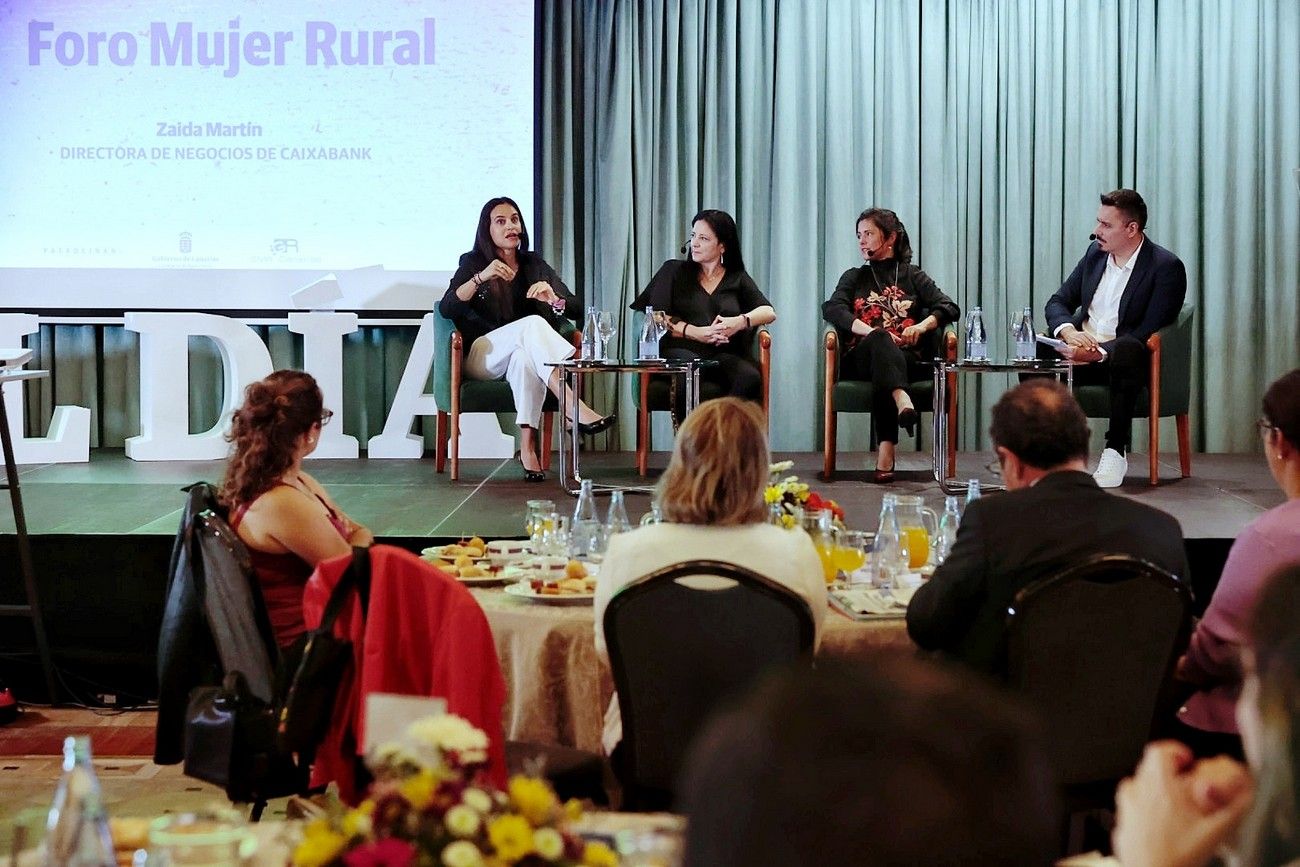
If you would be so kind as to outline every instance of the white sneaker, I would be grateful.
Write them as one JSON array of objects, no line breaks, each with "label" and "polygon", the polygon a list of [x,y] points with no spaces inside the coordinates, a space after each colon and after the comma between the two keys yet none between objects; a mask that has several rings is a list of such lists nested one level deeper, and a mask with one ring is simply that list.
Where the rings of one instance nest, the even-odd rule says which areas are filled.
[{"label": "white sneaker", "polygon": [[1105,448],[1101,455],[1097,467],[1093,474],[1094,480],[1100,488],[1116,488],[1121,486],[1126,475],[1128,465],[1126,456],[1111,448]]}]

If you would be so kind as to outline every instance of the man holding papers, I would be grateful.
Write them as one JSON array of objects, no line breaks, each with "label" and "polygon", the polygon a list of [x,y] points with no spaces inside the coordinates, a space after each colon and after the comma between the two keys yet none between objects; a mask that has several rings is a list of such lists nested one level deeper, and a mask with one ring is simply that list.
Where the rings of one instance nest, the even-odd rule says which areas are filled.
[{"label": "man holding papers", "polygon": [[1073,378],[1076,384],[1108,384],[1111,390],[1110,421],[1104,449],[1093,477],[1102,488],[1120,487],[1126,473],[1132,418],[1140,392],[1148,379],[1149,355],[1145,342],[1152,334],[1175,321],[1186,295],[1186,272],[1183,263],[1172,253],[1146,238],[1147,207],[1140,194],[1127,188],[1101,195],[1093,241],[1068,278],[1046,304],[1045,313],[1050,333],[1066,345],[1059,349],[1040,344],[1040,357],[1063,355],[1078,364]]}]

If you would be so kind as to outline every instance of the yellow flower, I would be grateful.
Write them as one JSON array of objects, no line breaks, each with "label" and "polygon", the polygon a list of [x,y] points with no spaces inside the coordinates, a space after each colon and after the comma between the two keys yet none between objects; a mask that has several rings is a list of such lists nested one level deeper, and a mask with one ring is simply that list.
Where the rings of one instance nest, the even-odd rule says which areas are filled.
[{"label": "yellow flower", "polygon": [[565,818],[570,822],[575,822],[581,819],[584,813],[583,804],[578,798],[572,798],[565,802],[564,807]]},{"label": "yellow flower", "polygon": [[374,828],[371,818],[374,806],[372,802],[367,810],[365,803],[343,815],[342,830],[343,835],[349,838],[360,836],[368,836]]},{"label": "yellow flower", "polygon": [[478,832],[481,822],[479,812],[462,804],[455,806],[448,810],[444,818],[444,822],[449,832],[455,836],[465,838],[473,836]]},{"label": "yellow flower", "polygon": [[512,805],[530,822],[536,827],[544,824],[550,820],[557,806],[557,799],[547,784],[543,781],[518,775],[510,779],[508,786],[508,792]]},{"label": "yellow flower", "polygon": [[442,864],[446,867],[479,867],[483,864],[482,855],[476,846],[468,841],[461,840],[452,843],[443,850],[441,857]]},{"label": "yellow flower", "polygon": [[423,770],[405,780],[399,785],[398,792],[417,810],[422,810],[430,804],[435,790],[438,784],[438,780],[430,770]]},{"label": "yellow flower", "polygon": [[532,829],[525,817],[514,814],[507,814],[492,821],[488,826],[488,839],[498,857],[509,865],[515,863],[533,851],[533,836]]},{"label": "yellow flower", "polygon": [[602,843],[596,842],[588,842],[584,849],[582,857],[582,864],[586,867],[618,867],[618,857],[609,847]]},{"label": "yellow flower", "polygon": [[533,845],[537,854],[548,861],[556,861],[564,854],[564,841],[560,833],[553,828],[546,827],[536,830],[533,835]]},{"label": "yellow flower", "polygon": [[796,524],[794,517],[788,514],[783,514],[780,519],[781,524],[784,528],[789,529],[795,528]]},{"label": "yellow flower", "polygon": [[464,790],[462,797],[462,803],[480,813],[486,814],[492,810],[493,805],[491,797],[481,789],[472,787]]},{"label": "yellow flower", "polygon": [[783,493],[778,487],[770,486],[765,489],[764,496],[765,503],[769,505],[776,502],[782,498]]},{"label": "yellow flower", "polygon": [[317,819],[308,824],[304,831],[302,840],[292,855],[293,864],[299,867],[321,867],[333,860],[341,853],[348,842],[348,838],[334,830],[326,819]]}]

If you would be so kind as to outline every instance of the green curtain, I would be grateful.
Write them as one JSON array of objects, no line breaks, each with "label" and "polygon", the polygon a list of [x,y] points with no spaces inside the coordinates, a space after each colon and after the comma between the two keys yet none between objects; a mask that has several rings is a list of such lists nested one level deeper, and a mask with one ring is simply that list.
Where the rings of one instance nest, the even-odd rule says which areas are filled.
[{"label": "green curtain", "polygon": [[[1084,251],[1101,192],[1124,185],[1140,190],[1151,208],[1149,236],[1184,259],[1197,312],[1192,421],[1196,450],[1241,452],[1259,448],[1250,421],[1268,381],[1300,364],[1300,203],[1294,171],[1300,167],[1300,5],[1293,1],[1019,0],[538,0],[540,196],[533,234],[542,252],[588,301],[622,313],[618,342],[631,349],[639,322],[625,307],[664,259],[677,255],[696,209],[719,206],[736,216],[748,269],[775,304],[772,445],[780,450],[816,450],[821,442],[820,304],[844,269],[860,263],[853,235],[855,216],[866,205],[891,206],[906,222],[921,266],[965,309],[983,305],[996,354],[1005,351],[1010,313],[1029,303],[1042,327],[1042,306]],[[45,326],[35,341],[55,375],[52,387],[29,388],[33,432],[40,432],[53,401],[93,406],[96,445],[118,445],[139,427],[135,336],[118,328]],[[379,431],[414,331],[374,328],[347,338],[345,430],[365,439]],[[963,383],[962,446],[986,445],[987,409],[1005,385],[980,379]],[[211,424],[218,378],[211,352],[196,346],[192,366],[195,429]],[[288,364],[300,350],[294,336],[271,329],[273,359]],[[866,427],[858,419],[841,426],[841,450],[866,448]],[[600,396],[631,414],[629,382],[622,394]],[[1135,425],[1135,450],[1145,449],[1145,426]],[[631,445],[633,425],[623,424],[621,446]],[[1161,437],[1172,448],[1172,425]]]},{"label": "green curtain", "polygon": [[[1197,305],[1193,424],[1197,450],[1244,451],[1259,447],[1249,421],[1269,380],[1300,363],[1300,204],[1293,172],[1300,164],[1300,5],[1290,0],[1247,0],[1236,4],[1041,0],[821,0],[616,0],[585,4],[541,0],[543,251],[602,306],[623,308],[665,257],[676,255],[694,211],[719,206],[737,217],[747,266],[774,303],[773,445],[779,449],[808,450],[820,447],[820,305],[844,269],[860,263],[853,236],[855,215],[869,204],[895,208],[908,227],[920,263],[965,310],[982,304],[997,352],[1005,351],[1010,314],[1029,303],[1042,327],[1042,306],[1084,252],[1101,192],[1127,185],[1142,191],[1151,208],[1150,238],[1180,255],[1189,269],[1189,299]],[[975,378],[963,384],[963,445],[985,444],[988,408],[1005,385]],[[865,430],[855,443],[841,432],[841,448],[865,448]],[[1135,425],[1135,449],[1145,449],[1145,426]]]}]

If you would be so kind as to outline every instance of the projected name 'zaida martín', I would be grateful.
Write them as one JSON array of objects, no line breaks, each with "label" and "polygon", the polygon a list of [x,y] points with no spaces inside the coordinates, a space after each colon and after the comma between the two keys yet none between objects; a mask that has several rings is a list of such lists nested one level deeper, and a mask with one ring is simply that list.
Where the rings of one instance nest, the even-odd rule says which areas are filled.
[{"label": "projected name 'zaida mart\u00edn'", "polygon": [[[282,67],[290,63],[290,44],[301,44],[300,62],[307,66],[433,66],[435,55],[435,18],[423,18],[419,29],[372,30],[340,28],[326,20],[305,21],[301,35],[289,30],[241,30],[239,18],[230,20],[226,30],[198,30],[192,22],[150,22],[148,29],[147,64],[156,67],[220,67],[225,78],[234,78],[244,65],[256,67]],[[98,66],[105,62],[118,66],[135,66],[142,55],[138,36],[129,30],[84,32],[56,29],[55,22],[34,20],[28,23],[28,66],[39,66],[51,59],[63,66]]]}]

